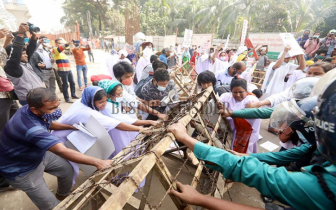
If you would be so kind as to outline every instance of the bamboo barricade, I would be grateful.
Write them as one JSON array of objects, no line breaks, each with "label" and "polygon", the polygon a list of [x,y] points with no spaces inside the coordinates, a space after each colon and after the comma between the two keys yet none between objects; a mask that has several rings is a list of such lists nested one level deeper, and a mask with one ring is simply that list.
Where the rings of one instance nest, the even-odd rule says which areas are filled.
[{"label": "bamboo barricade", "polygon": [[[181,167],[176,175],[172,175],[165,163],[163,156],[173,141],[177,147],[174,135],[167,131],[168,126],[179,121],[185,126],[187,126],[194,122],[197,132],[197,139],[202,139],[206,141],[208,145],[216,145],[221,148],[227,148],[226,141],[231,135],[230,130],[218,114],[208,113],[204,112],[210,101],[217,102],[212,86],[190,100],[190,104],[186,104],[185,107],[176,107],[171,110],[169,114],[169,120],[162,125],[162,131],[158,130],[151,135],[147,133],[140,134],[130,145],[125,148],[112,159],[112,166],[94,173],[83,183],[55,208],[56,210],[67,209],[97,209],[104,210],[111,209],[115,210],[128,209],[158,209],[162,206],[162,202],[169,196],[177,209],[192,209],[192,207],[183,203],[178,199],[168,193],[171,188],[176,189],[176,183],[182,170],[189,172],[193,177],[190,183],[195,189],[203,189],[203,193],[211,195],[219,198],[223,198],[223,194],[232,186],[225,184],[225,179],[217,172],[208,170],[203,161],[198,161],[191,151],[189,153],[191,159],[196,159],[197,164],[195,173],[191,172],[188,160],[181,159]],[[153,176],[157,176],[165,190],[165,194],[157,205],[152,205],[148,198],[150,188],[155,186],[151,186],[151,181]],[[141,199],[136,198],[134,194],[137,189],[141,194]],[[142,188],[140,187],[141,182],[146,179],[146,185]],[[206,177],[202,183],[201,179],[202,173]]]}]

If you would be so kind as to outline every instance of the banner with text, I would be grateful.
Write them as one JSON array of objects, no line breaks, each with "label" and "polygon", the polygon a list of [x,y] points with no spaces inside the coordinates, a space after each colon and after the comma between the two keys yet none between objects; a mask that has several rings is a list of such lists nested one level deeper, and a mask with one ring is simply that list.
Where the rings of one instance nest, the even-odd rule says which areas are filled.
[{"label": "banner with text", "polygon": [[248,23],[247,19],[244,19],[243,24],[241,39],[241,41],[240,46],[244,46],[245,41],[247,33]]},{"label": "banner with text", "polygon": [[189,47],[191,46],[193,31],[189,29],[185,29],[184,37],[183,46],[184,47],[190,48]]}]

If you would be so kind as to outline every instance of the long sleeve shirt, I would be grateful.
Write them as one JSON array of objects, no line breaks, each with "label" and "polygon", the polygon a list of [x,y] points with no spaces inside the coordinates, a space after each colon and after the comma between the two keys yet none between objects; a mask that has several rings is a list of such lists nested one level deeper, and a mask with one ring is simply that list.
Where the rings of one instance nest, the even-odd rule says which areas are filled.
[{"label": "long sleeve shirt", "polygon": [[86,65],[85,58],[85,56],[84,51],[88,51],[91,50],[90,46],[89,46],[85,48],[73,48],[72,51],[73,54],[75,59],[76,65],[77,65],[81,66]]},{"label": "long sleeve shirt", "polygon": [[[256,154],[248,156],[238,157],[226,151],[198,142],[194,145],[194,153],[197,158],[206,161],[214,163],[216,165],[210,165],[206,164],[206,166],[214,170],[221,172],[225,178],[233,180],[237,182],[241,182],[251,187],[254,187],[264,195],[275,199],[296,209],[303,209],[307,210],[312,209],[333,209],[334,207],[333,202],[326,197],[319,183],[317,177],[312,173],[313,167],[318,167],[323,170],[323,175],[325,180],[332,192],[335,192],[336,188],[336,177],[332,175],[336,172],[336,166],[328,164],[323,167],[317,165],[304,167],[304,172],[289,172],[283,167],[278,168],[270,166],[266,163],[261,162],[257,159]],[[279,156],[278,160],[282,160]],[[269,153],[263,153],[266,155]]]},{"label": "long sleeve shirt", "polygon": [[247,109],[235,110],[232,112],[233,114],[232,118],[233,117],[248,119],[254,119],[258,118],[263,119],[268,119],[272,116],[271,115],[275,108],[249,108],[251,109]]},{"label": "long sleeve shirt", "polygon": [[69,71],[71,70],[70,63],[67,57],[63,52],[66,47],[68,47],[67,43],[58,47],[53,48],[51,52],[54,57],[54,59],[57,65],[58,69],[58,71]]}]

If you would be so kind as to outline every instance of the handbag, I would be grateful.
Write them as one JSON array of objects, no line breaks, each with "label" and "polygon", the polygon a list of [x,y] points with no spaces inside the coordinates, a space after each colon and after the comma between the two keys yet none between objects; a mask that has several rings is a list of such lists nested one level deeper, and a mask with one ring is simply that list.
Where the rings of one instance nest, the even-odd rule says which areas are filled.
[{"label": "handbag", "polygon": [[10,80],[1,76],[0,77],[0,92],[9,92],[13,90],[14,88]]}]

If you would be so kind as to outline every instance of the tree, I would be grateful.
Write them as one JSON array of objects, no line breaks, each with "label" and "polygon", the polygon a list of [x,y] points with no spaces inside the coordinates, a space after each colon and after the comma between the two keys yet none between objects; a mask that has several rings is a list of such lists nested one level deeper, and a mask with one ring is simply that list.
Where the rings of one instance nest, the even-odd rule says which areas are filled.
[{"label": "tree", "polygon": [[125,33],[126,43],[133,45],[133,36],[138,32],[140,32],[140,18],[138,1],[136,0],[128,0],[126,1],[125,12]]}]

